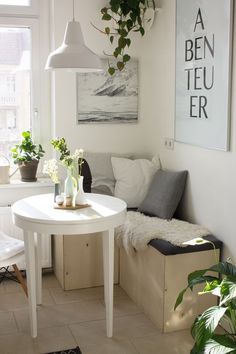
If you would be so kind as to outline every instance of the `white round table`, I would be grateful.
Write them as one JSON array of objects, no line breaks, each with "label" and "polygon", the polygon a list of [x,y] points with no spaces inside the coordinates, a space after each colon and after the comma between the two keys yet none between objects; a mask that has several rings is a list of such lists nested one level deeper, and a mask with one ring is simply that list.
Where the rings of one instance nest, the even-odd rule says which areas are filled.
[{"label": "white round table", "polygon": [[86,194],[87,203],[92,206],[87,208],[75,210],[62,210],[54,209],[53,195],[49,194],[32,196],[18,201],[12,205],[13,220],[16,226],[20,227],[24,232],[25,251],[28,293],[31,335],[37,337],[37,317],[36,306],[42,303],[42,282],[41,259],[41,239],[44,234],[52,235],[63,234],[77,234],[77,235],[89,233],[102,232],[103,236],[104,295],[105,293],[107,337],[112,337],[113,329],[113,287],[114,265],[114,228],[124,223],[126,215],[126,203],[120,199],[105,195],[95,194]]}]

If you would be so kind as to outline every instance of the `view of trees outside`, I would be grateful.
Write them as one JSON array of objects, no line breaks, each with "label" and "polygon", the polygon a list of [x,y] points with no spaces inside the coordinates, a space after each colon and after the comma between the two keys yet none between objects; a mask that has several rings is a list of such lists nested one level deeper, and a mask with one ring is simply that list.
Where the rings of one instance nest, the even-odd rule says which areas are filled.
[{"label": "view of trees outside", "polygon": [[[22,131],[31,129],[31,65],[30,61],[31,55],[31,51],[30,28],[18,27],[0,27],[0,153],[9,158],[10,156],[10,148],[20,140]],[[4,1],[0,0],[0,4]],[[12,3],[14,1],[7,1]]]}]

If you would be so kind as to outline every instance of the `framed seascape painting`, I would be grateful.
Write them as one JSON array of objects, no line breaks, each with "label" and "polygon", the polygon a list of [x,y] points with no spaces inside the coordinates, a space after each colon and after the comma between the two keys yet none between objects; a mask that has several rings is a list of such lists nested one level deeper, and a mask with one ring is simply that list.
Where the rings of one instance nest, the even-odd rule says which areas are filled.
[{"label": "framed seascape painting", "polygon": [[201,147],[226,151],[229,149],[230,106],[231,90],[231,70],[232,48],[232,0],[176,0],[176,106],[175,129],[175,140],[181,142],[199,146]]},{"label": "framed seascape painting", "polygon": [[110,123],[137,123],[138,119],[138,61],[131,61],[124,70],[120,72],[118,71],[111,77],[107,72],[107,63],[104,59],[104,72],[80,73],[77,74],[77,120],[78,124]]}]

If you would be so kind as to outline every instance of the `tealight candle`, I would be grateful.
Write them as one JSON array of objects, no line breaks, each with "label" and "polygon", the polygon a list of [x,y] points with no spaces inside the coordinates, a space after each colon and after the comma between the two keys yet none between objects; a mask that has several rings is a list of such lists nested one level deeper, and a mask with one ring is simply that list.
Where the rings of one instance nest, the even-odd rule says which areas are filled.
[{"label": "tealight candle", "polygon": [[56,198],[55,202],[56,200],[56,204],[61,205],[62,205],[64,201],[64,197],[61,195],[57,195]]}]

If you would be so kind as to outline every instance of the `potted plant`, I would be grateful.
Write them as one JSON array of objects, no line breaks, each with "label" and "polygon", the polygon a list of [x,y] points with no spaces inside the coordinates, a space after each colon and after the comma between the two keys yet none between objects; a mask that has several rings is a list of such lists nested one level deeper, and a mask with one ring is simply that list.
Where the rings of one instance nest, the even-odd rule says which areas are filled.
[{"label": "potted plant", "polygon": [[21,175],[21,180],[25,182],[33,182],[37,180],[36,175],[37,170],[39,161],[43,156],[45,152],[43,149],[41,144],[35,144],[32,139],[30,131],[25,131],[21,134],[23,138],[20,144],[15,145],[11,150],[14,163],[18,165]]},{"label": "potted plant", "polygon": [[[109,66],[108,71],[109,75],[114,75],[117,70],[122,71],[129,60],[130,62],[130,56],[127,51],[131,44],[131,32],[136,32],[144,36],[145,32],[145,24],[153,20],[155,8],[155,0],[110,0],[108,6],[101,8],[102,20],[107,21],[107,25],[103,31],[93,26],[103,34],[107,35],[111,44],[115,44],[115,48],[112,54],[103,53],[110,57],[114,57],[116,61],[115,65],[108,62]],[[148,16],[145,16],[146,12],[152,8],[152,15],[150,15],[150,10]]]},{"label": "potted plant", "polygon": [[[204,284],[204,290],[198,294],[202,295],[208,293],[218,297],[218,305],[208,308],[200,315],[196,319],[192,326],[191,333],[195,342],[191,354],[217,354],[236,353],[236,267],[228,261],[226,262],[221,262],[208,269],[199,270],[189,274],[187,287],[180,292],[175,305],[175,309],[180,305],[183,300],[183,296],[188,289],[192,290],[195,285]],[[216,272],[216,276],[211,274]]]}]

